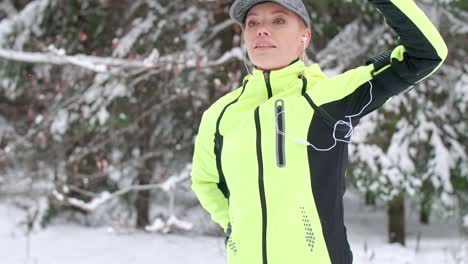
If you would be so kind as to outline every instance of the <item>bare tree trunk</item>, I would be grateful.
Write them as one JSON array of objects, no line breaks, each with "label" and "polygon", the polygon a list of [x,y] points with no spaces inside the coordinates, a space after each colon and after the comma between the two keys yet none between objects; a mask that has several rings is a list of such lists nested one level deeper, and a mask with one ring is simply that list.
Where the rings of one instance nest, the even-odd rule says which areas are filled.
[{"label": "bare tree trunk", "polygon": [[388,202],[388,208],[387,212],[388,218],[388,234],[390,243],[399,243],[405,246],[405,217],[404,196],[404,192],[402,192],[392,200]]},{"label": "bare tree trunk", "polygon": [[425,224],[429,224],[429,219],[432,207],[432,198],[434,194],[434,188],[429,180],[423,181],[423,185],[421,190],[420,207],[420,223]]},{"label": "bare tree trunk", "polygon": [[365,198],[365,204],[369,206],[375,206],[376,204],[375,195],[374,193],[370,191],[366,191]]},{"label": "bare tree trunk", "polygon": [[427,225],[429,224],[429,218],[431,211],[431,206],[430,201],[422,200],[420,206],[420,223]]},{"label": "bare tree trunk", "polygon": [[[150,205],[150,190],[145,190],[137,192],[137,197],[135,202],[135,206],[137,211],[137,220],[136,224],[137,228],[145,228],[145,226],[149,225],[150,221],[149,217]],[[138,179],[138,184],[141,185],[149,184],[150,182],[149,178],[145,172],[141,172]]]},{"label": "bare tree trunk", "polygon": [[[137,193],[137,197],[135,202],[135,206],[137,211],[136,227],[143,229],[150,224],[150,200],[151,194],[150,190],[144,190]],[[152,179],[151,166],[149,160],[144,160],[141,165],[139,169],[138,181],[138,185],[143,185],[150,184]],[[140,140],[141,149],[142,153],[145,153],[151,149],[150,138],[151,136],[149,132],[146,132]],[[146,129],[150,130],[147,124],[151,124],[148,116],[141,121],[141,125],[142,129]]]}]

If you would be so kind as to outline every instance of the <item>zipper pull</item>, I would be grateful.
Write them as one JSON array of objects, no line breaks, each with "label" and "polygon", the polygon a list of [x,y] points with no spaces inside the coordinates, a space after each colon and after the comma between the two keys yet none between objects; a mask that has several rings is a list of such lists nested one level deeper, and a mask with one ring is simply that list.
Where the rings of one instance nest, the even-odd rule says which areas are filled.
[{"label": "zipper pull", "polygon": [[270,77],[269,79],[270,73],[270,71],[264,71],[263,73],[265,80],[266,87],[267,89],[268,99],[272,97],[272,90],[270,82]]}]

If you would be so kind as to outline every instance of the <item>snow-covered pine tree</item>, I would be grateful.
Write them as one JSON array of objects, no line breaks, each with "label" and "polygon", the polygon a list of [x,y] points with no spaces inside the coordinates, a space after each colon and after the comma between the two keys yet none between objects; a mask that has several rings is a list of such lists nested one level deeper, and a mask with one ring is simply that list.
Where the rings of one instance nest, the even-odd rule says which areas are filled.
[{"label": "snow-covered pine tree", "polygon": [[[404,206],[404,198],[408,196],[419,202],[422,222],[428,220],[429,214],[434,205],[449,211],[461,207],[462,199],[457,206],[457,197],[463,196],[466,181],[468,176],[467,163],[466,119],[463,114],[466,110],[466,77],[466,45],[459,45],[466,41],[466,23],[462,22],[467,13],[455,4],[444,1],[417,1],[439,29],[449,46],[450,54],[446,62],[437,73],[406,94],[395,97],[384,105],[382,109],[362,120],[356,131],[354,141],[350,148],[352,166],[349,174],[353,177],[355,186],[364,193],[372,193],[379,199],[387,201],[389,209],[389,240],[404,243]],[[386,45],[395,46],[396,40],[391,38]],[[398,234],[396,238],[391,237],[392,232]],[[387,31],[383,39],[389,38]],[[458,187],[458,191],[454,186],[454,181]],[[376,38],[373,43],[380,43]]]},{"label": "snow-covered pine tree", "polygon": [[[107,203],[116,210],[107,210],[110,218],[117,217],[128,219],[141,228],[150,223],[150,206],[165,207],[160,204],[151,204],[152,198],[165,195],[151,195],[150,188],[134,192],[125,192],[136,186],[154,184],[161,192],[160,184],[171,175],[184,168],[191,159],[191,150],[201,112],[219,95],[240,84],[236,69],[242,64],[233,61],[240,53],[230,49],[231,39],[222,36],[233,24],[227,20],[226,3],[188,1],[82,1],[32,0],[16,13],[10,13],[0,21],[0,56],[9,59],[0,61],[1,91],[5,116],[15,129],[12,138],[4,138],[3,154],[7,165],[1,169],[7,171],[10,184],[3,185],[9,189],[14,185],[24,194],[30,186],[41,195],[49,195],[49,214],[56,213],[57,209],[73,207],[85,212],[96,209],[92,202],[102,201],[109,192],[121,192],[124,199]],[[18,183],[18,170],[23,170],[22,179],[35,184],[23,186]],[[225,75],[225,66],[234,74]],[[165,211],[166,217],[178,213]],[[167,198],[162,198],[155,203],[162,203]]]},{"label": "snow-covered pine tree", "polygon": [[[131,192],[136,185],[159,184],[190,161],[193,140],[202,111],[218,97],[239,85],[244,70],[239,47],[240,29],[229,20],[227,13],[232,0],[222,1],[144,0],[128,1],[55,0],[9,1],[0,4],[0,111],[7,124],[1,131],[1,191],[22,193],[32,186],[39,196],[48,196],[50,202],[48,214],[41,214],[46,220],[61,208],[77,208],[88,213],[107,200],[106,218],[128,219],[142,226],[149,222],[150,206],[164,207],[165,194],[158,191]],[[441,29],[451,52],[447,61],[438,73],[409,93],[393,99],[375,114],[364,119],[358,127],[350,153],[353,165],[348,175],[363,194],[371,193],[381,200],[389,201],[403,192],[424,205],[427,197],[458,208],[462,216],[468,212],[466,153],[467,127],[463,115],[466,111],[466,59],[467,8],[463,1],[417,1]],[[312,16],[313,41],[308,53],[330,75],[361,65],[372,55],[376,55],[396,45],[397,41],[377,11],[365,0],[305,1]],[[109,193],[120,194],[121,199],[109,200]],[[194,197],[177,196],[176,200],[193,199],[188,203],[193,205]],[[166,218],[181,211],[173,212],[163,212]],[[396,156],[395,151],[405,155]]]}]

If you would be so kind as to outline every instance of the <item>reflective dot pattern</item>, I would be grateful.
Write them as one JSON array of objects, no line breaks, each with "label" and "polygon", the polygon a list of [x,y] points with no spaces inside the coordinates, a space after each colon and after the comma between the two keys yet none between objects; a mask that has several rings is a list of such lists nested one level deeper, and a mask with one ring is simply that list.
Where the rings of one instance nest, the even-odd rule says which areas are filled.
[{"label": "reflective dot pattern", "polygon": [[315,236],[310,222],[306,213],[306,211],[304,207],[302,205],[300,208],[302,216],[302,220],[305,232],[305,239],[307,243],[311,253],[312,253],[315,245]]},{"label": "reflective dot pattern", "polygon": [[230,236],[227,243],[228,246],[234,254],[235,256],[237,253],[237,248],[234,242]]}]

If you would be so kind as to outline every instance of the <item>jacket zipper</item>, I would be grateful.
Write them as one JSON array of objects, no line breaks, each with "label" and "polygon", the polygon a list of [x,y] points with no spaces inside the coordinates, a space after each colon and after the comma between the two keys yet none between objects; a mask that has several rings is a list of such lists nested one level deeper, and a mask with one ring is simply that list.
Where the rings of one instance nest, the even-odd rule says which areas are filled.
[{"label": "jacket zipper", "polygon": [[284,167],[285,165],[285,135],[284,137],[285,130],[285,124],[284,105],[284,101],[280,99],[279,99],[275,101],[275,121],[276,143],[276,150],[277,166],[280,167]]},{"label": "jacket zipper", "polygon": [[269,100],[272,96],[272,90],[270,80],[270,71],[264,71],[263,73],[266,85],[268,97]]},{"label": "jacket zipper", "polygon": [[267,257],[267,239],[266,235],[267,227],[267,212],[265,194],[264,186],[263,163],[262,151],[261,132],[260,120],[259,111],[259,107],[257,107],[254,113],[256,129],[256,146],[258,166],[258,178],[259,190],[262,212],[262,254],[263,264],[268,264]]}]

